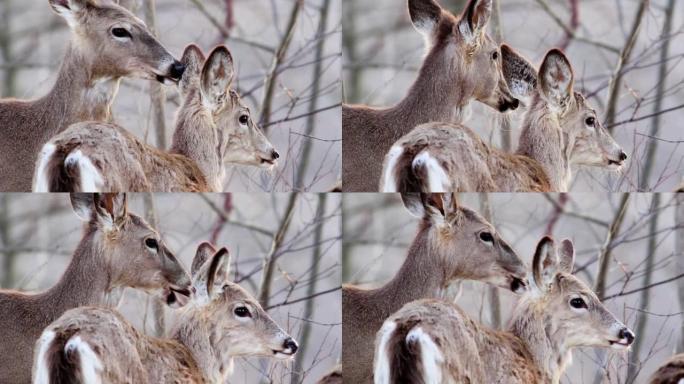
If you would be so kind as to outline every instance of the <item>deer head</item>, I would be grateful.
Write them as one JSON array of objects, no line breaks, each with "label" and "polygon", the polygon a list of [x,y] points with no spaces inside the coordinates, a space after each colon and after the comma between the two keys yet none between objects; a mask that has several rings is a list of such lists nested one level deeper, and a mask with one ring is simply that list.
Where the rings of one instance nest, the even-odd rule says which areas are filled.
[{"label": "deer head", "polygon": [[227,248],[222,248],[217,251],[214,246],[208,243],[201,243],[198,248],[192,264],[192,296],[187,310],[202,319],[211,330],[210,337],[217,353],[221,354],[224,362],[230,356],[263,356],[289,360],[296,352],[299,346],[287,333],[283,331],[253,297],[239,285],[229,281],[230,256]]},{"label": "deer head", "polygon": [[92,78],[135,76],[150,79],[155,79],[163,83],[167,80],[176,82],[181,78],[185,67],[168,52],[150,32],[144,22],[125,9],[113,3],[93,0],[49,0],[50,5],[55,12],[66,20],[73,33],[73,45],[88,63]]},{"label": "deer head", "polygon": [[449,74],[437,73],[433,76],[445,76],[453,83],[449,86],[457,87],[467,94],[471,94],[475,99],[500,111],[518,108],[518,101],[510,92],[502,74],[503,59],[499,48],[486,32],[486,27],[491,15],[492,7],[492,0],[470,0],[462,15],[458,17],[443,9],[433,0],[409,0],[408,4],[411,20],[415,28],[424,36],[429,50],[426,60],[440,61],[452,70]]},{"label": "deer head", "polygon": [[580,346],[607,347],[620,350],[628,349],[635,339],[634,333],[608,311],[590,288],[572,274],[574,259],[574,246],[570,240],[563,240],[558,247],[550,237],[544,237],[538,243],[534,256],[530,291],[523,298],[524,310],[543,311],[546,333],[561,343],[560,351],[567,351],[571,348]]},{"label": "deer head", "polygon": [[182,61],[188,68],[179,85],[181,94],[186,98],[184,106],[179,113],[179,121],[192,118],[197,110],[201,111],[199,124],[212,127],[219,141],[217,146],[222,164],[231,163],[271,168],[275,166],[279,155],[258,125],[253,121],[249,107],[244,104],[236,91],[231,88],[235,75],[234,64],[231,54],[225,46],[219,46],[214,49],[206,60],[199,47],[190,44],[184,51]]},{"label": "deer head", "polygon": [[459,205],[455,194],[447,193],[403,193],[402,199],[406,208],[415,216],[422,219],[426,225],[430,226],[428,238],[428,252],[435,252],[442,263],[446,266],[445,275],[448,281],[457,278],[479,280],[509,289],[514,292],[519,293],[525,290],[527,285],[527,268],[510,246],[499,236],[494,227],[474,211]]},{"label": "deer head", "polygon": [[113,286],[125,286],[147,290],[160,290],[170,306],[184,305],[186,295],[189,295],[190,279],[187,273],[171,251],[164,244],[159,233],[140,217],[128,212],[126,194],[97,194],[75,193],[70,196],[73,210],[88,226],[88,230],[95,232],[94,247],[102,257],[109,271]]}]

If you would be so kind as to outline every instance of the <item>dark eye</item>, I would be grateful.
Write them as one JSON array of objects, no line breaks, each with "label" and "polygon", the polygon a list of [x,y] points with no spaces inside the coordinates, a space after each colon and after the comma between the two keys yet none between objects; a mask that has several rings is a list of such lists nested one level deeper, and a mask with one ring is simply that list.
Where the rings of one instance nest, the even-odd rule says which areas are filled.
[{"label": "dark eye", "polygon": [[585,302],[582,298],[574,298],[570,300],[570,305],[574,308],[580,309],[585,308],[587,308],[587,306]]},{"label": "dark eye", "polygon": [[498,51],[494,51],[492,54],[492,60],[496,60],[495,61],[497,60],[499,56]]},{"label": "dark eye", "polygon": [[242,306],[234,309],[234,312],[236,316],[241,317],[251,317],[251,315],[249,311],[246,307]]},{"label": "dark eye", "polygon": [[158,249],[158,241],[152,238],[147,238],[145,241],[145,245],[149,248],[154,249]]},{"label": "dark eye", "polygon": [[241,115],[239,118],[240,125],[241,124],[246,125],[248,123],[249,119],[248,115]]},{"label": "dark eye", "polygon": [[489,232],[481,232],[479,235],[480,239],[485,242],[493,242],[493,237],[491,233]]},{"label": "dark eye", "polygon": [[129,38],[133,37],[131,35],[126,29],[122,28],[113,28],[111,31],[112,35],[119,38]]},{"label": "dark eye", "polygon": [[585,121],[585,125],[593,127],[595,124],[595,118],[593,117],[587,117]]}]

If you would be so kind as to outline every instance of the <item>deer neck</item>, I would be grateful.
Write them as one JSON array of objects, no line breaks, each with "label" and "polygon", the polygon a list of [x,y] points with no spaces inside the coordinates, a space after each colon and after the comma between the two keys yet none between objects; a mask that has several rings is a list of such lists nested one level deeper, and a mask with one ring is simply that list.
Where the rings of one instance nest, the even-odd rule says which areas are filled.
[{"label": "deer neck", "polygon": [[523,341],[532,357],[535,365],[543,376],[542,382],[558,384],[565,369],[570,363],[572,358],[570,349],[565,343],[565,332],[553,320],[549,314],[544,308],[545,304],[539,301],[523,301],[515,311],[508,330]]},{"label": "deer neck", "polygon": [[393,121],[394,130],[400,129],[402,134],[407,133],[417,125],[434,121],[459,123],[465,120],[468,109],[469,100],[472,93],[459,74],[454,57],[457,53],[454,47],[440,42],[440,45],[432,49],[425,58],[417,78],[410,88],[407,95],[395,106],[383,112]]},{"label": "deer neck", "polygon": [[102,75],[93,70],[93,65],[89,60],[74,43],[69,43],[55,84],[49,93],[38,101],[42,110],[50,114],[48,121],[53,122],[44,134],[51,136],[67,128],[70,124],[80,121],[111,121],[111,106],[118,89],[120,78]]},{"label": "deer neck", "polygon": [[547,174],[552,191],[564,192],[568,190],[571,174],[569,155],[571,146],[567,137],[562,131],[557,114],[553,113],[540,100],[537,95],[538,102],[534,103],[530,111],[526,116],[519,142],[517,154],[529,157],[537,161]]},{"label": "deer neck", "polygon": [[53,315],[53,320],[69,309],[84,306],[101,306],[107,303],[107,296],[111,288],[111,277],[104,263],[104,257],[97,235],[98,231],[90,226],[74,252],[71,262],[57,284],[42,294],[41,299],[46,303],[45,308],[49,308]]},{"label": "deer neck", "polygon": [[223,155],[220,143],[219,131],[216,127],[210,112],[203,106],[199,93],[195,90],[185,98],[184,104],[180,109],[176,121],[176,126],[172,140],[171,152],[183,155],[194,161],[202,173],[209,186],[216,191],[221,191],[226,170],[223,165]]}]

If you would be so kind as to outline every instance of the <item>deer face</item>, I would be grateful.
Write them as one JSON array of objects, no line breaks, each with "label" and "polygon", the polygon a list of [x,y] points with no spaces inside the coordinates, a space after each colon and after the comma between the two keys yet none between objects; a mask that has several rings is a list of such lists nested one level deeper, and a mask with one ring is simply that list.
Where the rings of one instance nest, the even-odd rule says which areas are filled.
[{"label": "deer face", "polygon": [[462,278],[484,281],[494,285],[509,289],[517,294],[523,292],[527,286],[527,268],[510,246],[501,238],[492,225],[475,212],[459,205],[454,194],[430,194],[406,193],[401,196],[405,205],[410,212],[430,223],[428,252],[437,252],[441,261],[447,268],[446,274],[449,279]]},{"label": "deer face", "polygon": [[233,356],[261,356],[288,359],[292,358],[298,349],[297,343],[281,328],[275,322],[253,297],[237,284],[228,281],[230,258],[226,247],[217,251],[210,243],[201,243],[198,249],[192,265],[193,287],[193,303],[196,309],[202,311],[205,317],[216,329],[211,336],[219,351],[224,351]]},{"label": "deer face", "polygon": [[167,81],[178,82],[186,68],[170,54],[150,32],[144,22],[122,7],[112,3],[100,4],[94,0],[48,0],[54,11],[65,19],[74,33],[74,42],[90,63],[95,77],[116,77],[133,76],[150,79],[155,79],[163,83]]},{"label": "deer face", "polygon": [[517,108],[519,102],[511,93],[502,73],[503,60],[500,49],[485,31],[491,15],[492,0],[470,0],[460,19],[442,8],[433,0],[409,0],[409,10],[412,21],[417,30],[423,34],[430,49],[427,60],[432,60],[443,64],[433,71],[448,69],[449,73],[435,73],[431,75],[447,78],[454,84],[449,84],[464,93],[465,99],[473,98],[502,112]]},{"label": "deer face", "polygon": [[176,257],[164,244],[159,234],[141,218],[127,211],[127,199],[125,194],[71,194],[71,201],[75,212],[92,227],[101,233],[98,239],[101,243],[105,260],[112,272],[111,277],[115,285],[148,290],[160,290],[168,304],[172,306],[185,304],[184,297],[189,294],[190,278]]},{"label": "deer face", "polygon": [[580,165],[598,166],[617,170],[622,167],[627,156],[601,124],[594,109],[587,102],[581,94],[573,91],[574,75],[570,64],[566,56],[558,50],[552,50],[546,55],[539,72],[539,85],[540,93],[550,112],[558,121],[567,141],[572,163]]},{"label": "deer face", "polygon": [[627,349],[633,342],[635,337],[632,331],[628,328],[606,309],[592,290],[572,274],[574,259],[574,248],[571,240],[565,240],[557,247],[552,239],[545,237],[540,240],[535,253],[533,265],[533,284],[530,295],[534,296],[548,314],[548,319],[547,332],[562,337],[564,346],[568,348],[580,346],[608,347],[615,349]]}]

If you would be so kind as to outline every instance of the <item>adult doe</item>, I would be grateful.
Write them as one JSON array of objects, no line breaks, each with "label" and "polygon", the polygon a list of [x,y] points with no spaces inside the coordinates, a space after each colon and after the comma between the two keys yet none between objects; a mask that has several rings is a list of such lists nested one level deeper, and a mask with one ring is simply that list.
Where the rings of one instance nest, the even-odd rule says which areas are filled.
[{"label": "adult doe", "polygon": [[33,377],[35,384],[61,383],[108,383],[113,384],[136,383],[225,383],[232,370],[234,358],[240,356],[259,356],[290,359],[298,349],[297,343],[273,321],[267,313],[251,295],[238,285],[228,280],[230,259],[225,247],[217,251],[209,243],[201,243],[192,264],[192,295],[188,304],[182,309],[168,338],[158,338],[145,335],[135,329],[115,310],[91,307],[73,309],[47,327],[36,344]]},{"label": "adult doe", "polygon": [[49,139],[75,122],[88,120],[107,121],[111,119],[110,108],[116,95],[121,78],[130,76],[176,82],[181,78],[184,68],[152,35],[143,22],[125,9],[111,2],[101,3],[95,0],[49,0],[52,9],[66,20],[72,33],[55,85],[46,96],[35,100],[0,100],[0,191],[30,191],[36,159],[41,148]]},{"label": "adult doe", "polygon": [[0,383],[11,383],[22,384],[30,382],[34,346],[44,328],[69,309],[89,305],[106,305],[109,292],[120,287],[131,287],[145,290],[162,292],[169,305],[179,303],[189,294],[190,278],[173,254],[164,244],[159,234],[140,217],[128,212],[126,195],[107,195],[73,194],[71,198],[72,207],[77,215],[86,223],[84,234],[66,270],[56,285],[44,292],[32,294],[4,290],[0,291],[0,377]]},{"label": "adult doe", "polygon": [[343,105],[343,187],[345,191],[377,191],[382,169],[383,158],[394,142],[420,124],[433,121],[460,122],[470,101],[477,100],[501,111],[518,108],[518,100],[512,96],[502,74],[502,56],[499,48],[485,31],[492,9],[492,0],[470,0],[462,15],[458,17],[443,9],[433,0],[408,0],[408,8],[413,25],[425,38],[428,50],[417,78],[404,98],[395,106],[382,109],[359,105]]},{"label": "adult doe", "polygon": [[491,192],[567,192],[571,183],[571,164],[587,165],[619,170],[628,157],[601,124],[595,111],[581,94],[573,91],[574,76],[570,62],[562,52],[556,49],[548,52],[541,66],[538,78],[531,64],[504,45],[501,50],[505,60],[504,75],[518,97],[532,97],[531,105],[525,116],[517,152],[513,154],[491,147],[474,132],[462,124],[430,123],[419,126],[396,142],[385,158],[380,190],[387,192],[407,191],[416,192],[466,191]]},{"label": "adult doe", "polygon": [[206,60],[197,45],[189,45],[184,52],[182,61],[186,69],[179,86],[184,99],[177,113],[176,126],[170,151],[166,152],[144,143],[123,128],[116,125],[99,122],[76,123],[46,143],[42,150],[36,165],[34,190],[39,192],[52,191],[130,191],[189,192],[223,191],[226,163],[274,167],[278,154],[261,130],[251,118],[250,111],[231,87],[234,76],[233,58],[225,46],[217,46]]},{"label": "adult doe", "polygon": [[414,215],[422,220],[418,232],[409,248],[407,258],[393,279],[379,289],[366,290],[349,285],[343,285],[343,364],[345,382],[356,383],[372,382],[373,340],[383,321],[405,304],[417,299],[440,297],[451,282],[459,279],[480,280],[518,292],[525,290],[527,268],[515,253],[490,224],[475,212],[458,204],[454,194],[402,194],[405,207]]},{"label": "adult doe", "polygon": [[421,300],[410,303],[386,320],[376,338],[375,383],[495,383],[518,384],[557,384],[571,360],[573,348],[582,346],[611,348],[619,350],[628,349],[636,336],[607,310],[589,287],[573,275],[574,249],[571,240],[564,240],[557,249],[553,240],[545,236],[538,244],[533,261],[533,272],[529,291],[522,296],[510,320],[508,331],[496,331],[476,322],[454,304],[437,300]]}]

